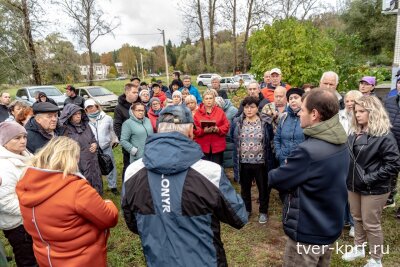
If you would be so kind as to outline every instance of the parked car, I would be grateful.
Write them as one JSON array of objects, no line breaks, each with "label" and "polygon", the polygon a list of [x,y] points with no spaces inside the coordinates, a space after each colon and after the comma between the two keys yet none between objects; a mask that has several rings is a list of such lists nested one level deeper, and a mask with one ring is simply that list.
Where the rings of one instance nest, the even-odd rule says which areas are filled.
[{"label": "parked car", "polygon": [[127,78],[128,77],[123,76],[115,78],[115,80],[126,80]]},{"label": "parked car", "polygon": [[[238,81],[235,81],[234,77],[222,77],[220,80],[220,89],[230,90],[234,90],[238,89],[240,85]],[[208,88],[212,88],[211,84],[208,84],[207,86]]]},{"label": "parked car", "polygon": [[81,96],[86,99],[92,98],[90,99],[92,99],[101,106],[101,107],[105,112],[114,111],[115,108],[118,102],[118,96],[107,89],[103,87],[97,86],[87,86],[85,87],[78,87],[77,90],[77,94]]},{"label": "parked car", "polygon": [[211,79],[214,77],[218,77],[221,78],[221,76],[217,74],[213,73],[207,73],[205,74],[199,74],[197,77],[196,81],[197,85],[202,86],[206,86],[211,83]]},{"label": "parked car", "polygon": [[64,101],[66,97],[59,89],[53,86],[29,86],[27,87],[19,88],[16,94],[16,99],[19,100],[27,102],[30,105],[34,105],[32,104],[36,102],[35,96],[35,92],[40,91],[40,92],[44,92],[47,96],[48,97],[53,99],[57,104],[60,109],[63,109],[64,105]]},{"label": "parked car", "polygon": [[240,83],[240,80],[242,80],[245,86],[247,86],[252,82],[257,82],[254,78],[254,76],[250,74],[237,74],[239,75],[235,75],[234,78],[235,81]]}]

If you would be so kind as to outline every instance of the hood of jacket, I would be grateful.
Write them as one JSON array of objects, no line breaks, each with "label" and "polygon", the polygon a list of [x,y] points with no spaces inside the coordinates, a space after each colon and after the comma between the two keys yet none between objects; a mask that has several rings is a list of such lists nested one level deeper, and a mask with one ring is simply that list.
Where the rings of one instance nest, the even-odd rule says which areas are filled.
[{"label": "hood of jacket", "polygon": [[70,183],[76,180],[81,179],[85,179],[79,174],[73,175],[69,175],[65,178],[63,178],[63,173],[60,171],[41,169],[33,167],[29,167],[23,175],[17,186],[19,200],[21,204],[30,208],[39,205],[46,200],[51,197]]},{"label": "hood of jacket", "polygon": [[82,116],[81,118],[82,122],[88,122],[89,120],[86,114],[81,107],[74,104],[67,104],[64,108],[62,112],[59,120],[62,125],[64,125],[68,122],[72,115],[78,111],[82,111]]},{"label": "hood of jacket", "polygon": [[16,154],[8,150],[3,146],[0,146],[0,159],[5,159],[11,161],[14,165],[18,167],[22,167],[26,166],[32,155],[29,151],[25,150],[22,154]]},{"label": "hood of jacket", "polygon": [[347,135],[342,125],[339,121],[339,114],[337,114],[330,119],[319,123],[313,126],[307,127],[303,129],[304,135],[308,136],[328,142],[334,144],[343,144],[347,142]]},{"label": "hood of jacket", "polygon": [[232,101],[231,103],[230,99],[224,99],[224,103],[225,102],[223,109],[225,113],[232,105],[233,107]]},{"label": "hood of jacket", "polygon": [[203,152],[198,144],[181,133],[175,132],[171,132],[167,133],[159,133],[148,137],[144,149],[143,162],[147,169],[155,173],[169,175],[181,172],[187,170],[192,165],[203,157]]},{"label": "hood of jacket", "polygon": [[128,111],[129,113],[130,119],[137,123],[142,124],[143,124],[145,117],[141,120],[138,119],[138,117],[137,119],[133,113],[131,108],[130,107]]}]

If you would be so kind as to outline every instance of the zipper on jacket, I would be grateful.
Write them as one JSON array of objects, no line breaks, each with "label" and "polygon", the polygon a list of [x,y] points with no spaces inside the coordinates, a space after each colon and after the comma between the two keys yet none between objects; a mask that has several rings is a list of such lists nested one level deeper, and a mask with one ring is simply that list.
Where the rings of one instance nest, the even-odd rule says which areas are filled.
[{"label": "zipper on jacket", "polygon": [[290,208],[291,204],[291,194],[289,194],[288,197],[288,207],[286,211],[284,222],[286,223],[287,221]]},{"label": "zipper on jacket", "polygon": [[[357,163],[357,160],[361,152],[365,145],[362,145],[361,149],[359,151],[354,160],[353,169],[353,192],[355,192],[355,168],[357,167],[355,167]],[[360,177],[360,180],[361,178],[364,182],[364,179]],[[353,145],[354,147],[354,142]]]},{"label": "zipper on jacket", "polygon": [[35,207],[33,207],[32,210],[32,221],[34,224],[37,231],[42,242],[46,245],[48,261],[49,262],[49,266],[51,267],[53,266],[51,262],[50,255],[50,244],[44,240],[42,236],[38,226],[36,222],[35,213]]}]

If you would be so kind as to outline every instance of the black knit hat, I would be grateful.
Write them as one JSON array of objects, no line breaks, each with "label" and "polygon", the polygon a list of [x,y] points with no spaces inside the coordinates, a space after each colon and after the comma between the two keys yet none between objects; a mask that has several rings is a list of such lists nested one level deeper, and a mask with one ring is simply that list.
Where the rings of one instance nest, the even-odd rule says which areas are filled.
[{"label": "black knit hat", "polygon": [[300,97],[305,93],[303,89],[298,88],[294,87],[296,88],[292,88],[287,91],[286,96],[288,101],[289,101],[290,95],[294,94],[298,94]]}]

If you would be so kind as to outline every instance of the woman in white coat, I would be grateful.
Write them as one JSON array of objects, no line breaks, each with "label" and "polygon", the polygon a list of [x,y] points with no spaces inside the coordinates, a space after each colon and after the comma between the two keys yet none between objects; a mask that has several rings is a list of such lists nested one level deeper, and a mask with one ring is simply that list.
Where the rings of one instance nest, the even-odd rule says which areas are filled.
[{"label": "woman in white coat", "polygon": [[103,152],[111,157],[114,167],[114,169],[107,175],[108,185],[109,188],[113,194],[118,194],[117,185],[117,170],[113,153],[112,149],[116,147],[119,143],[118,138],[115,133],[113,127],[113,119],[108,115],[100,109],[99,105],[92,99],[87,99],[84,104],[86,113],[89,118],[89,124],[92,131],[99,145]]},{"label": "woman in white coat", "polygon": [[31,155],[26,149],[27,139],[27,133],[24,127],[15,122],[2,122],[0,126],[0,177],[2,177],[2,182],[0,186],[0,226],[13,249],[15,259],[17,266],[37,266],[32,246],[32,238],[25,230],[20,210],[18,198],[15,190],[17,182],[20,180],[21,175],[26,167]]}]

